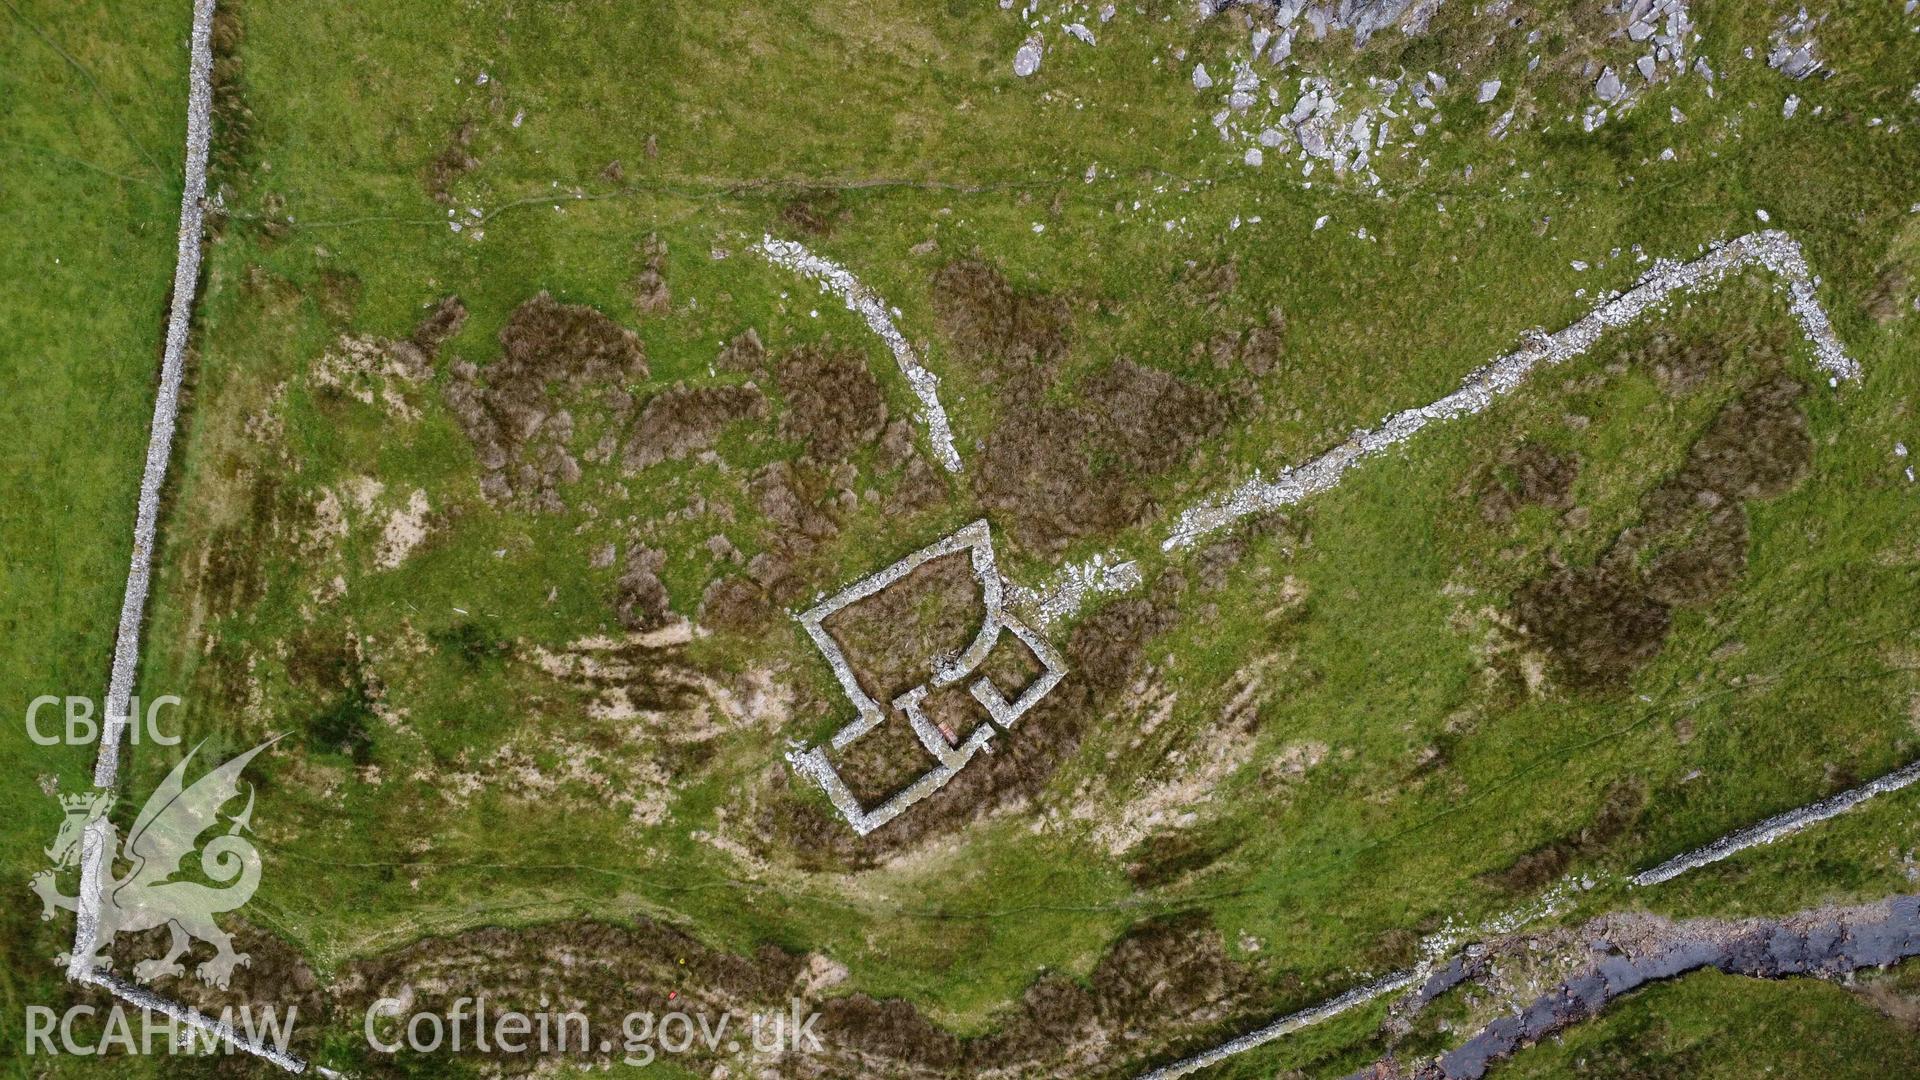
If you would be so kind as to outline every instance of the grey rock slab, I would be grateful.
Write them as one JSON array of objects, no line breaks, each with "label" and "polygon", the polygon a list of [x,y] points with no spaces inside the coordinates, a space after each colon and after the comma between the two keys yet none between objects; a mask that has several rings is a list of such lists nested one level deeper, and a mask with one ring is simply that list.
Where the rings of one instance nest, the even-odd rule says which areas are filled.
[{"label": "grey rock slab", "polygon": [[1013,62],[1013,70],[1015,75],[1023,78],[1032,76],[1039,70],[1044,52],[1043,40],[1036,34],[1026,39],[1016,52]]}]

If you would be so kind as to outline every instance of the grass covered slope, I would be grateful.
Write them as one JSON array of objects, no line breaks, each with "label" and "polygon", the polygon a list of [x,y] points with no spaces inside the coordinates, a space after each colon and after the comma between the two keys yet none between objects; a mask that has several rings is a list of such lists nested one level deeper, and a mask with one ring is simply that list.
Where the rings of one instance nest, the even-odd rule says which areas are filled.
[{"label": "grass covered slope", "polygon": [[[1246,29],[1177,4],[1119,13],[1090,48],[1055,43],[1031,80],[1008,71],[1026,27],[990,4],[908,11],[828,4],[737,14],[658,4],[418,13],[231,5],[222,27],[222,206],[201,314],[196,398],[160,568],[143,691],[186,696],[191,734],[228,752],[291,731],[260,773],[264,884],[245,917],[281,958],[247,975],[264,994],[304,967],[335,988],[403,978],[442,947],[503,987],[534,975],[537,958],[495,963],[466,932],[527,927],[519,944],[604,939],[574,920],[661,920],[706,949],[745,955],[766,944],[843,966],[841,1031],[885,1033],[847,994],[897,997],[947,1031],[999,1034],[916,1064],[932,1071],[1027,1052],[1035,985],[1147,1032],[1073,1068],[1117,1069],[1193,1046],[1415,960],[1420,936],[1493,918],[1570,879],[1564,918],[1668,901],[1618,886],[1618,875],[1913,759],[1915,495],[1892,451],[1913,429],[1915,243],[1910,40],[1867,6],[1835,12],[1822,32],[1836,77],[1802,85],[1742,56],[1780,12],[1697,5],[1716,78],[1664,81],[1593,133],[1557,118],[1589,96],[1581,63],[1613,46],[1574,14],[1526,11],[1542,42],[1445,7],[1430,34],[1300,45],[1303,69],[1356,79],[1472,58],[1416,150],[1377,162],[1381,182],[1249,164],[1215,135],[1191,65],[1227,70]],[[965,781],[859,844],[780,760],[791,739],[814,743],[848,718],[830,674],[787,613],[983,515],[1016,582],[1109,547],[1140,554],[1149,584],[1049,631],[1076,674]],[[1156,548],[1177,509],[1249,474],[1302,462],[1391,411],[1434,400],[1534,327],[1560,328],[1664,258],[1759,227],[1756,210],[1802,242],[1839,335],[1866,371],[1860,386],[1827,387],[1771,279],[1755,273],[1605,340],[1474,419],[1436,428],[1305,505],[1172,557]],[[1861,821],[1911,818],[1899,796],[1824,833],[1677,882],[1689,912],[1784,909],[1901,888],[1901,853]],[[763,233],[800,239],[877,290],[941,383],[967,472],[938,470],[891,356],[841,304],[750,250]],[[1490,137],[1503,102],[1474,102],[1473,77],[1498,70],[1532,121]],[[1098,994],[1184,969],[1182,1005]],[[173,759],[142,747],[133,765],[149,781]],[[1789,93],[1825,106],[1784,117]]]}]

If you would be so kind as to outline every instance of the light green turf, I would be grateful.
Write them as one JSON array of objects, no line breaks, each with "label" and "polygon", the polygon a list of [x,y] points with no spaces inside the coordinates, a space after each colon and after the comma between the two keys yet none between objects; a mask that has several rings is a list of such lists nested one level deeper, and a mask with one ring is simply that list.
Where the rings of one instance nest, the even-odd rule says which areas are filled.
[{"label": "light green turf", "polygon": [[[63,1007],[73,995],[50,960],[67,945],[71,921],[43,923],[27,878],[47,863],[41,852],[61,822],[60,808],[39,786],[57,780],[67,792],[87,787],[94,748],[31,744],[25,720],[28,701],[41,695],[102,697],[124,582],[173,267],[183,159],[187,6],[67,5],[11,0],[0,8],[0,193],[0,270],[8,291],[0,306],[5,343],[0,369],[0,424],[9,432],[0,453],[0,687],[0,808],[0,893],[0,1056],[10,1073],[21,1065],[22,1011],[29,1003]],[[58,707],[43,712],[39,729],[59,734]]]}]

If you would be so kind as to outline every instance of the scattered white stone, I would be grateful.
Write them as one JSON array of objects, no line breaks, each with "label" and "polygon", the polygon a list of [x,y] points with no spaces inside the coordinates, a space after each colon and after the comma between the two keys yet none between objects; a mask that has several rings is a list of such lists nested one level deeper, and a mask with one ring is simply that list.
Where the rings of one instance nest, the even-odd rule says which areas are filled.
[{"label": "scattered white stone", "polygon": [[1784,118],[1791,118],[1796,114],[1801,103],[1801,98],[1797,95],[1789,95],[1783,105],[1782,114]]},{"label": "scattered white stone", "polygon": [[1259,472],[1230,491],[1206,499],[1182,512],[1160,547],[1168,551],[1188,547],[1203,536],[1255,513],[1290,505],[1335,486],[1351,467],[1406,440],[1433,423],[1483,412],[1496,398],[1517,389],[1536,366],[1557,364],[1587,351],[1608,328],[1628,324],[1650,310],[1661,310],[1675,292],[1712,288],[1734,271],[1753,265],[1779,274],[1792,311],[1813,348],[1815,365],[1830,375],[1829,384],[1860,378],[1859,364],[1845,353],[1815,295],[1815,286],[1798,243],[1782,231],[1766,230],[1733,239],[1685,265],[1661,259],[1631,290],[1610,296],[1590,313],[1554,334],[1531,334],[1524,345],[1469,374],[1458,389],[1433,403],[1393,414],[1372,429],[1355,432],[1349,439],[1317,458],[1269,478]]},{"label": "scattered white stone", "polygon": [[1765,209],[1757,209],[1755,212],[1756,216],[1761,222],[1765,223],[1770,221],[1770,215]]},{"label": "scattered white stone", "polygon": [[1502,86],[1502,81],[1498,79],[1492,79],[1481,82],[1476,97],[1476,103],[1483,104],[1490,102],[1497,96]]},{"label": "scattered white stone", "polygon": [[1102,6],[1099,13],[1099,18],[1101,23],[1107,23],[1116,15],[1116,6],[1110,3]]},{"label": "scattered white stone", "polygon": [[1587,262],[1580,260],[1573,260],[1570,265],[1577,272],[1585,272],[1590,268]]},{"label": "scattered white stone", "polygon": [[1687,117],[1679,108],[1670,106],[1670,121],[1674,124],[1678,125],[1686,122]]},{"label": "scattered white stone", "polygon": [[1262,151],[1258,146],[1249,148],[1246,152],[1243,159],[1245,164],[1252,167],[1258,167],[1262,165],[1264,160],[1264,156]]},{"label": "scattered white stone", "polygon": [[1193,86],[1197,89],[1207,89],[1214,85],[1214,81],[1205,69],[1204,63],[1198,63],[1194,68],[1191,76]]},{"label": "scattered white stone", "polygon": [[1792,79],[1805,79],[1820,70],[1823,65],[1815,53],[1816,44],[1811,33],[1821,19],[1811,17],[1803,6],[1794,15],[1782,16],[1769,36],[1768,66]]},{"label": "scattered white stone", "polygon": [[1013,70],[1015,75],[1022,78],[1029,77],[1036,73],[1040,66],[1044,50],[1043,39],[1036,34],[1027,38],[1016,52],[1013,62]]},{"label": "scattered white stone", "polygon": [[1081,23],[1076,22],[1067,24],[1064,29],[1067,34],[1090,46],[1096,45],[1096,40],[1090,29]]},{"label": "scattered white stone", "polygon": [[1330,215],[1322,215],[1313,223],[1313,231],[1318,231],[1326,225],[1330,219]]},{"label": "scattered white stone", "polygon": [[889,306],[841,265],[816,255],[799,243],[764,235],[756,249],[771,262],[809,278],[840,297],[849,310],[861,316],[871,330],[885,342],[921,406],[918,417],[928,425],[928,439],[936,459],[950,472],[961,473],[962,465],[954,444],[948,417],[938,397],[938,378],[921,364],[915,352],[893,322]]}]

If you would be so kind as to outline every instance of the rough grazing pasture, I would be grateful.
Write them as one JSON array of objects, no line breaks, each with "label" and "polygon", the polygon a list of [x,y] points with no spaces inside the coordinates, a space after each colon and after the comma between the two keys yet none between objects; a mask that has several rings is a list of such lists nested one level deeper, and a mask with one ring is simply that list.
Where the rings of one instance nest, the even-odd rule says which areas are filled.
[{"label": "rough grazing pasture", "polygon": [[[1894,445],[1918,446],[1920,218],[1912,209],[1920,43],[1888,5],[1837,4],[1816,31],[1831,76],[1795,81],[1765,62],[1781,5],[1690,5],[1714,77],[1661,74],[1584,131],[1601,67],[1632,65],[1630,38],[1592,11],[1442,4],[1425,27],[1297,37],[1283,72],[1236,106],[1233,68],[1272,9],[1069,5],[1044,25],[993,5],[772,4],[746,13],[657,0],[636,5],[223,5],[218,45],[214,223],[140,688],[184,697],[187,733],[223,753],[290,731],[254,768],[265,878],[241,921],[255,959],[229,997],[311,1005],[299,1050],[340,1068],[391,1069],[357,1037],[363,1004],[400,985],[644,1008],[669,993],[717,1006],[817,999],[835,1050],[792,1074],[1121,1075],[1172,1060],[1422,958],[1422,945],[1557,896],[1533,927],[1566,932],[1605,912],[1772,916],[1912,889],[1912,793],[1652,890],[1628,890],[1625,874],[1920,757],[1919,493]],[[155,13],[99,25],[10,11],[16,46],[104,126],[82,136],[24,72],[7,162],[19,188],[64,191],[41,218],[0,211],[32,307],[65,315],[25,327],[51,362],[11,373],[49,455],[23,447],[7,529],[16,683],[85,694],[104,667],[166,269],[176,119],[141,88],[176,84],[175,26]],[[781,755],[839,730],[852,710],[791,613],[982,516],[1014,583],[1110,548],[1137,554],[1143,583],[1049,628],[1068,679],[943,790],[864,838]],[[1535,328],[1562,328],[1650,266],[1765,226],[1796,237],[1863,381],[1830,387],[1773,278],[1756,270],[1607,336],[1474,418],[1435,427],[1309,501],[1166,555],[1158,543],[1179,510],[1252,474],[1306,461],[1394,411],[1434,400]],[[1761,1063],[1833,1072],[1909,1052],[1910,972],[1861,989],[1696,975],[1647,991],[1505,1067],[1516,1075],[1748,1074]],[[930,567],[831,628],[882,701],[924,679],[975,625],[971,577]],[[1340,1075],[1385,1055],[1428,1057],[1520,990],[1492,979],[1401,1023],[1379,1004],[1253,1052],[1217,1075]],[[1346,126],[1372,84],[1433,70],[1434,108],[1401,101],[1365,169],[1299,155],[1309,136],[1229,129],[1323,77]],[[801,241],[876,291],[939,384],[965,470],[945,471],[889,350],[841,301],[750,250],[765,235]],[[929,767],[899,716],[835,761],[872,804]],[[57,818],[31,777],[78,775],[79,760],[34,747],[14,776],[8,848],[27,869]],[[18,902],[3,910],[20,954],[58,948]],[[134,748],[135,792],[165,774],[175,751]],[[1013,689],[1039,669],[1016,649],[987,673]],[[965,736],[980,706],[958,694],[935,708]],[[1033,76],[1011,68],[1030,32],[1045,44]],[[460,1076],[483,1063],[435,1058],[402,1066]],[[22,962],[16,996],[55,992]]]}]

